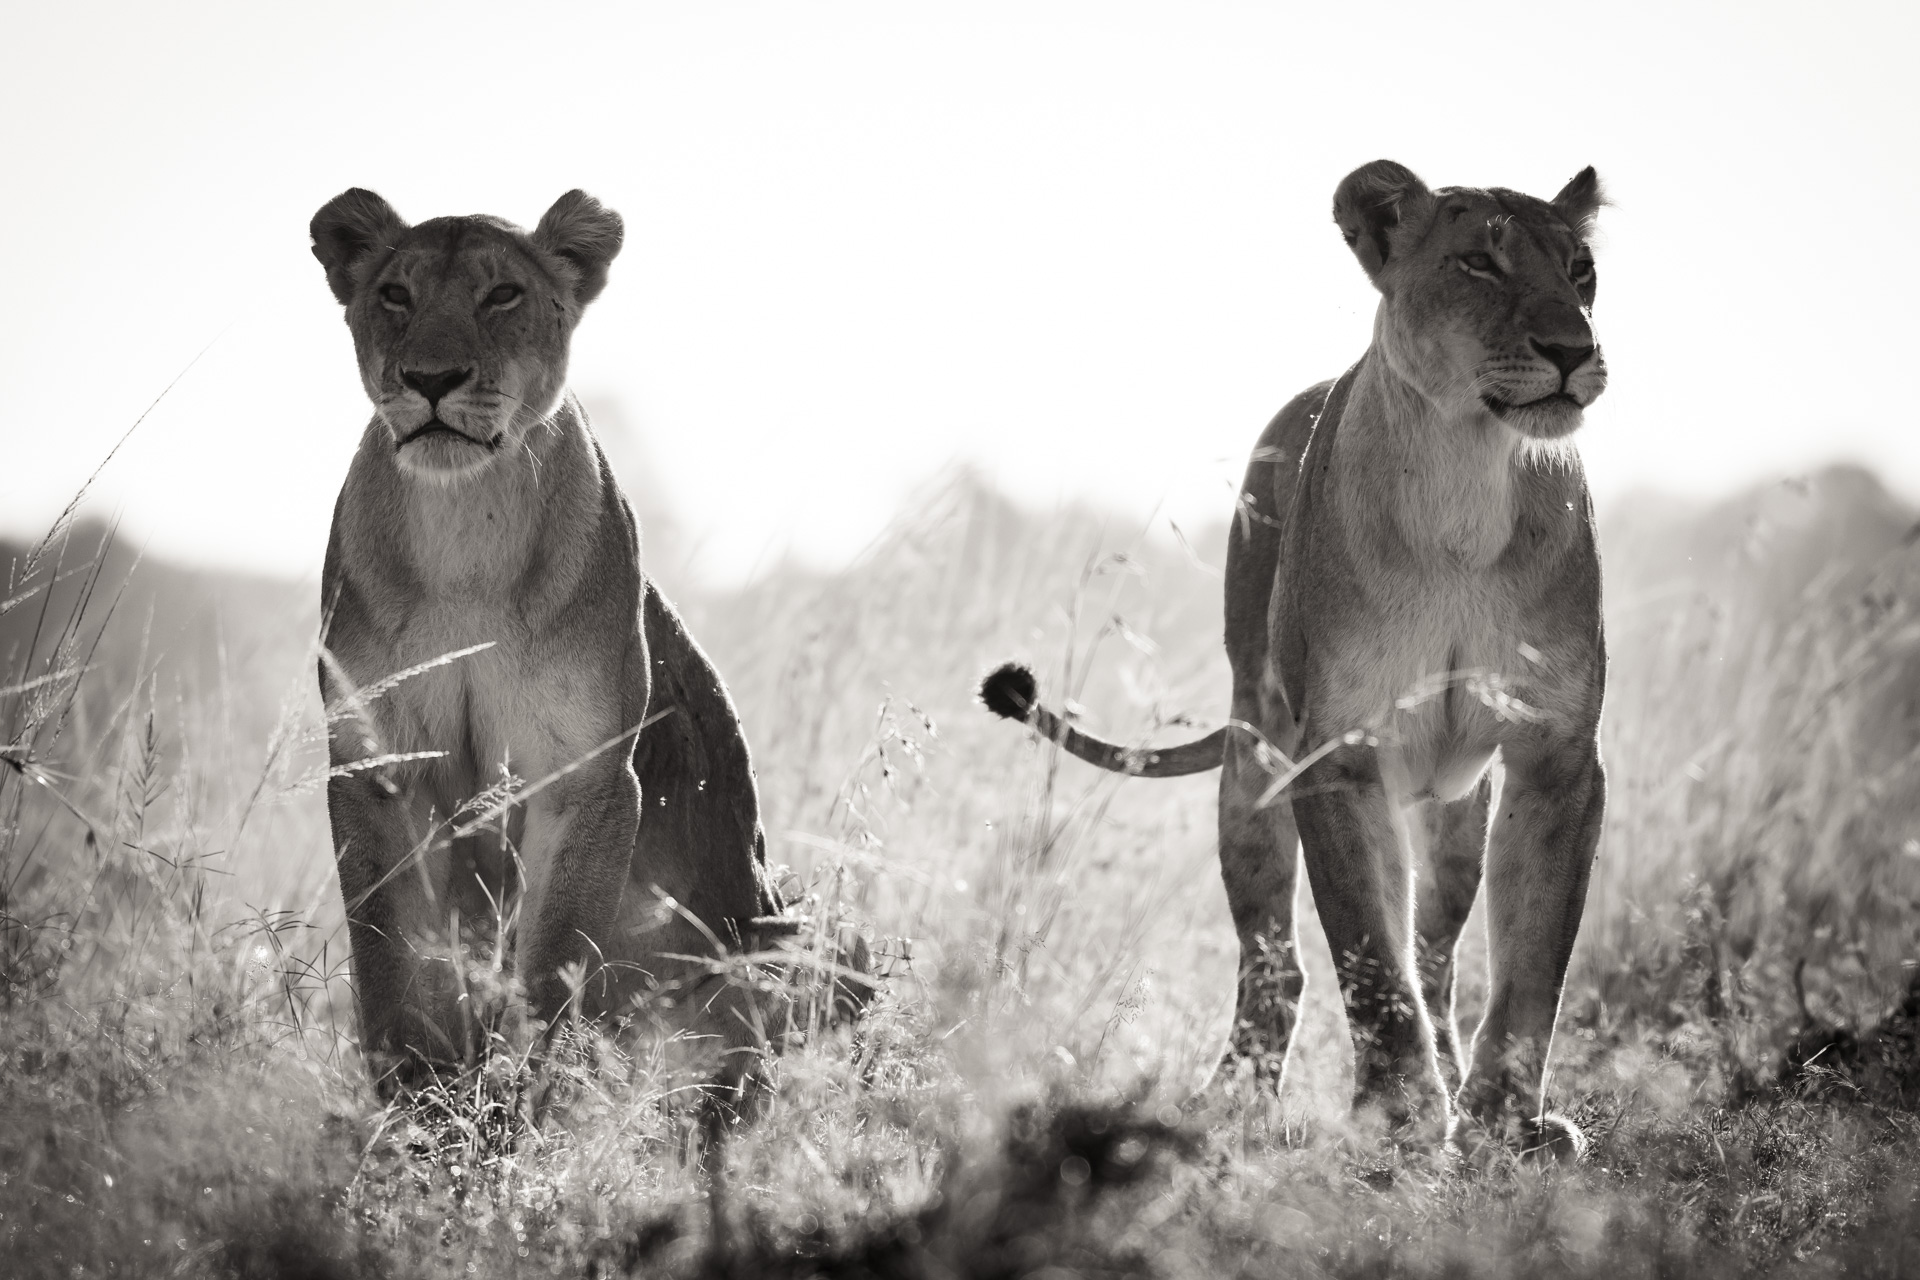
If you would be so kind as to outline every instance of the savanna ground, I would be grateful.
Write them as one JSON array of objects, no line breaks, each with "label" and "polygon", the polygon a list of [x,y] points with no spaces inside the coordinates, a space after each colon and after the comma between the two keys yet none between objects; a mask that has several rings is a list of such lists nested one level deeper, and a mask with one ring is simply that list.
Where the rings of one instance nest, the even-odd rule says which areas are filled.
[{"label": "savanna ground", "polygon": [[[862,928],[888,977],[859,1034],[818,1032],[777,1060],[762,1112],[701,1159],[672,1055],[574,1036],[544,1071],[537,1123],[511,1053],[409,1106],[381,1107],[361,1071],[324,808],[324,723],[313,687],[314,589],[139,564],[98,525],[63,523],[43,545],[0,552],[0,951],[0,1272],[10,1275],[1334,1276],[1920,1274],[1920,1141],[1910,1027],[1893,1015],[1909,985],[1920,889],[1920,548],[1901,539],[1913,517],[1862,473],[1839,471],[1700,512],[1631,503],[1609,520],[1609,821],[1560,1022],[1551,1095],[1592,1139],[1580,1168],[1451,1167],[1350,1130],[1343,1105],[1351,1070],[1326,948],[1302,889],[1307,1005],[1284,1097],[1189,1099],[1224,1041],[1237,957],[1213,853],[1212,777],[1156,783],[1095,775],[970,704],[972,680],[1000,658],[1022,656],[1103,731],[1138,741],[1189,736],[1225,712],[1218,573],[1225,528],[1183,534],[1073,510],[1031,516],[962,475],[934,487],[852,567],[830,576],[783,568],[732,594],[702,594],[675,582],[686,549],[656,520],[648,557],[733,685],[756,756],[773,852],[814,920]],[[1467,941],[1464,1024],[1473,1024],[1483,943]],[[1782,1053],[1803,1032],[1799,1057],[1827,1045],[1806,1069],[1782,1073]]]}]

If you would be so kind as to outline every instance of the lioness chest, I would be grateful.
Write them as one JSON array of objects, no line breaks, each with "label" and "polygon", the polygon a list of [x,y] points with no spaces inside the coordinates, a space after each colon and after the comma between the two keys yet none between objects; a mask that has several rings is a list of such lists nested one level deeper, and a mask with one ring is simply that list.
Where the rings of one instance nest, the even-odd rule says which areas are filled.
[{"label": "lioness chest", "polygon": [[1598,645],[1599,583],[1584,531],[1585,495],[1564,477],[1517,475],[1511,499],[1493,510],[1500,524],[1479,539],[1494,551],[1478,560],[1447,554],[1422,554],[1403,528],[1359,519],[1315,548],[1322,562],[1305,567],[1307,591],[1287,593],[1295,603],[1279,625],[1298,629],[1300,642],[1289,647],[1304,667],[1297,682],[1311,746],[1355,731],[1378,740],[1385,781],[1411,798],[1456,799],[1472,786],[1497,750],[1523,737],[1560,736],[1591,719]]},{"label": "lioness chest", "polygon": [[386,709],[375,716],[399,751],[446,751],[436,772],[455,788],[483,788],[509,775],[533,782],[580,758],[623,729],[616,679],[590,651],[575,650],[551,637],[531,635],[511,615],[470,607],[426,608],[408,618],[394,637],[389,660],[402,669],[484,643],[492,647],[454,659],[404,682],[385,697]]},{"label": "lioness chest", "polygon": [[[391,686],[367,707],[385,751],[445,753],[423,770],[441,812],[509,776],[532,782],[574,763],[624,730],[644,694],[636,695],[626,665],[639,629],[637,573],[612,571],[591,501],[555,504],[579,525],[564,541],[552,537],[553,508],[540,513],[484,490],[415,492],[384,530],[383,559],[366,556],[348,573],[369,625],[348,630],[336,657],[359,688],[377,687],[395,674],[426,667]],[[570,549],[564,556],[549,550],[557,543]]]},{"label": "lioness chest", "polygon": [[1397,787],[1412,797],[1454,799],[1468,791],[1496,750],[1514,737],[1572,719],[1580,701],[1580,654],[1549,626],[1526,616],[1509,594],[1480,583],[1454,583],[1451,593],[1432,581],[1413,588],[1381,617],[1335,631],[1313,675],[1308,712],[1316,741],[1358,730],[1378,739],[1389,772],[1398,772]]}]

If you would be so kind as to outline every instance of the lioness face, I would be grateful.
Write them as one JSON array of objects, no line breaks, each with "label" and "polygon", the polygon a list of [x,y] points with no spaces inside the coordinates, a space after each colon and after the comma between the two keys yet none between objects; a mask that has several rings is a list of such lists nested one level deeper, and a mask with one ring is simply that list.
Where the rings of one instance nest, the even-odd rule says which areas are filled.
[{"label": "lioness face", "polygon": [[1445,188],[1432,192],[1404,167],[1380,160],[1348,176],[1335,196],[1335,220],[1382,295],[1375,336],[1392,370],[1450,417],[1489,417],[1528,437],[1552,440],[1580,427],[1584,410],[1604,391],[1608,374],[1590,316],[1597,280],[1587,238],[1602,198],[1593,169],[1583,170],[1551,203],[1505,189]]},{"label": "lioness face", "polygon": [[328,203],[312,221],[313,251],[326,268],[329,284],[346,309],[364,388],[389,432],[401,469],[419,477],[448,482],[478,473],[552,417],[564,392],[571,335],[585,306],[605,285],[607,265],[619,250],[623,230],[618,216],[578,190],[560,198],[531,235],[503,220],[485,216],[437,218],[410,228],[379,196],[356,188]]}]

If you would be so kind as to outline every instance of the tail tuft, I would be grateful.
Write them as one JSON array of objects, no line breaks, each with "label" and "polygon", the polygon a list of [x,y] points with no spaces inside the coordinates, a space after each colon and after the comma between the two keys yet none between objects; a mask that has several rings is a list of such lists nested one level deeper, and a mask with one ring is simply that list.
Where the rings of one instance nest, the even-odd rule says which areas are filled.
[{"label": "tail tuft", "polygon": [[988,710],[997,715],[1020,722],[1026,722],[1037,704],[1037,682],[1031,670],[1017,663],[1006,663],[982,679],[978,695]]}]

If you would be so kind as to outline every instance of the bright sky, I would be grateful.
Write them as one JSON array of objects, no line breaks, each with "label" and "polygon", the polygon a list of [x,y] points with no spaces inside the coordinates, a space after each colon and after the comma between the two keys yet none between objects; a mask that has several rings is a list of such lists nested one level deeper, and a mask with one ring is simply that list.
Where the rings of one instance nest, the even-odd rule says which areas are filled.
[{"label": "bright sky", "polygon": [[930,473],[964,459],[1029,503],[1077,496],[1196,523],[1224,517],[1253,438],[1280,403],[1364,350],[1375,298],[1328,219],[1334,185],[1359,162],[1393,157],[1435,184],[1505,185],[1545,196],[1593,162],[1618,204],[1606,214],[1597,315],[1613,379],[1579,439],[1601,502],[1639,483],[1702,496],[1841,456],[1873,464],[1898,491],[1920,497],[1920,433],[1907,381],[1920,341],[1916,316],[1920,7],[1910,3],[1597,5],[980,3],[266,4],[13,4],[0,45],[0,282],[0,533],[38,533],[153,397],[194,363],[101,477],[91,510],[116,511],[159,553],[298,574],[317,572],[335,492],[367,417],[346,329],[308,250],[308,218],[345,186],[375,188],[411,220],[484,210],[529,225],[565,189],[585,186],[626,217],[627,247],[575,340],[573,387],[643,436],[648,477],[701,547],[695,570],[731,582],[786,549],[825,565],[855,552]]}]

